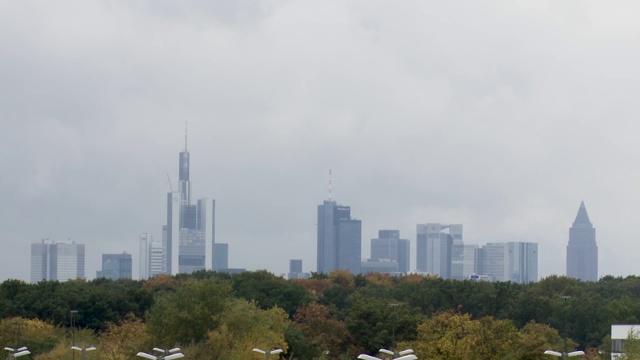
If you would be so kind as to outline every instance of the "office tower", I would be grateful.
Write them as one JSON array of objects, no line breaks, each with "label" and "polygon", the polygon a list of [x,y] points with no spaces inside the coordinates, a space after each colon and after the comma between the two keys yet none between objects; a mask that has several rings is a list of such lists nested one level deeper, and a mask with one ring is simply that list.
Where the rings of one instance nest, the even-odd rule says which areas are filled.
[{"label": "office tower", "polygon": [[509,258],[509,266],[508,270],[510,276],[509,280],[513,282],[525,284],[523,283],[536,282],[538,279],[538,244],[530,242],[508,242]]},{"label": "office tower", "polygon": [[464,266],[465,262],[464,258],[465,250],[465,246],[462,239],[462,224],[453,224],[449,226],[449,233],[452,239],[451,256],[451,279],[462,280],[464,279]]},{"label": "office tower", "polygon": [[105,278],[114,280],[121,279],[132,279],[132,258],[130,254],[123,253],[121,254],[102,254],[102,270],[96,271],[96,278]]},{"label": "office tower", "polygon": [[199,199],[195,204],[191,204],[191,195],[192,189],[190,181],[190,155],[187,149],[185,134],[185,148],[179,155],[179,185],[177,190],[172,189],[167,195],[167,221],[163,228],[163,247],[165,251],[165,272],[174,275],[178,273],[190,273],[194,271],[205,269],[211,270],[213,266],[215,235],[215,200]]},{"label": "office tower", "polygon": [[228,261],[228,243],[214,243],[213,247],[214,251],[213,270],[218,271],[229,268]]},{"label": "office tower", "polygon": [[149,243],[148,251],[149,255],[149,277],[152,278],[160,274],[167,274],[166,265],[166,253],[165,248],[161,242],[151,240]]},{"label": "office tower", "polygon": [[85,248],[84,244],[77,244],[73,242],[69,244],[65,243],[54,243],[45,239],[40,243],[32,244],[31,251],[31,281],[35,282],[47,280],[51,280],[66,281],[72,279],[81,279],[85,278],[84,270],[85,268]]},{"label": "office tower", "polygon": [[509,281],[517,283],[527,283],[537,281],[538,273],[538,266],[537,243],[525,242],[508,242],[506,243],[489,243],[478,249],[478,265],[477,269],[479,275],[487,275],[490,280],[495,281]]},{"label": "office tower", "polygon": [[483,275],[488,275],[491,281],[507,281],[509,278],[509,272],[508,255],[509,251],[507,243],[488,243],[481,247],[478,252],[478,274]]},{"label": "office tower", "polygon": [[152,236],[148,233],[142,233],[139,238],[139,274],[138,278],[141,280],[145,280],[149,278],[149,270],[150,244],[153,240]]},{"label": "office tower", "polygon": [[36,283],[40,281],[50,280],[49,270],[50,268],[49,260],[50,261],[49,249],[51,242],[47,239],[43,239],[41,243],[31,243],[31,283]]},{"label": "office tower", "polygon": [[569,241],[567,247],[567,277],[571,277],[584,281],[591,281],[593,282],[598,280],[598,248],[596,242],[596,231],[589,219],[584,202],[581,202],[577,215],[573,224],[569,231]]},{"label": "office tower", "polygon": [[462,279],[469,279],[473,275],[478,273],[477,264],[478,245],[472,244],[467,245],[463,245],[462,258],[463,258],[462,262]]},{"label": "office tower", "polygon": [[317,269],[319,273],[328,273],[334,270],[340,269],[347,270],[355,274],[360,273],[361,257],[361,220],[351,219],[350,207],[339,205],[334,201],[330,200],[325,200],[323,204],[318,206],[317,239]]},{"label": "office tower", "polygon": [[302,260],[298,259],[291,259],[290,261],[289,272],[292,273],[302,273]]},{"label": "office tower", "polygon": [[[379,230],[378,238],[374,239],[371,239],[371,260],[388,260],[393,262],[397,265],[396,269],[389,271],[394,272],[407,273],[410,269],[410,245],[409,240],[399,238],[399,230]],[[378,266],[379,264],[367,264],[367,266]]]},{"label": "office tower", "polygon": [[287,276],[288,279],[305,279],[310,277],[310,273],[303,273],[302,268],[302,260],[298,259],[291,259],[289,263],[289,272]]},{"label": "office tower", "polygon": [[462,225],[458,224],[450,225],[445,225],[437,223],[430,223],[426,224],[417,224],[417,249],[416,262],[418,271],[438,275],[445,279],[451,278],[452,255],[452,249],[454,238],[458,241],[462,241]]}]

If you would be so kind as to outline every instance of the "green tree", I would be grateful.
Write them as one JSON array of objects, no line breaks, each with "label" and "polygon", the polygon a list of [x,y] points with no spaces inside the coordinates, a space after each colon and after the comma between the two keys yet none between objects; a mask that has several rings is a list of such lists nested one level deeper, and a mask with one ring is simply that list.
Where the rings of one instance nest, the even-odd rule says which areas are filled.
[{"label": "green tree", "polygon": [[228,283],[224,283],[214,278],[199,281],[191,279],[185,281],[173,292],[166,292],[156,300],[147,317],[147,321],[150,333],[157,346],[164,347],[172,347],[177,344],[184,345],[204,340],[210,330],[215,329],[219,324],[216,320],[224,310],[228,300],[231,296],[231,289]]},{"label": "green tree", "polygon": [[208,343],[210,352],[209,359],[215,359],[242,360],[255,358],[252,348],[260,348],[266,350],[277,348],[287,351],[287,344],[285,340],[285,332],[289,325],[288,316],[283,309],[276,307],[266,310],[259,309],[255,303],[237,299],[230,301],[225,311],[216,317],[216,322],[221,325],[208,333]]},{"label": "green tree", "polygon": [[302,286],[294,282],[283,279],[263,270],[254,272],[246,272],[232,276],[232,284],[234,292],[237,297],[256,302],[261,309],[270,309],[277,306],[285,310],[291,316],[294,314],[298,307],[304,305],[312,300],[312,295]]},{"label": "green tree", "polygon": [[134,360],[138,351],[146,351],[153,346],[149,343],[150,337],[147,330],[147,325],[139,318],[133,315],[129,315],[117,323],[107,323],[105,331],[100,334],[99,342],[96,346],[100,349],[97,354],[99,360]]}]

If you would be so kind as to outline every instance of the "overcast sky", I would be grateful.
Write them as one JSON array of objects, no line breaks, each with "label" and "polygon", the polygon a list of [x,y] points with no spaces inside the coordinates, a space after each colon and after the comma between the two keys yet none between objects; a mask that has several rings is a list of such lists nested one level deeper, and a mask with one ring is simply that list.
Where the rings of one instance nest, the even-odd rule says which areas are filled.
[{"label": "overcast sky", "polygon": [[93,279],[103,253],[131,252],[137,277],[139,233],[148,232],[159,240],[166,215],[167,172],[177,184],[178,154],[184,146],[184,126],[188,120],[193,196],[217,199],[217,242],[229,242],[230,266],[287,273],[289,258],[302,258],[304,271],[316,271],[316,206],[328,197],[328,170],[333,169],[333,198],[351,207],[353,216],[362,220],[363,258],[369,258],[370,239],[381,229],[397,229],[412,242],[411,268],[415,268],[416,223],[463,223],[465,244],[527,240],[539,243],[539,275],[565,274],[567,235],[582,200],[597,231],[600,275],[624,276],[639,273],[640,145],[640,39],[639,4],[634,1],[437,1],[153,1],[0,1],[0,228],[0,279],[30,277],[30,244],[43,238],[87,244],[86,276]]}]

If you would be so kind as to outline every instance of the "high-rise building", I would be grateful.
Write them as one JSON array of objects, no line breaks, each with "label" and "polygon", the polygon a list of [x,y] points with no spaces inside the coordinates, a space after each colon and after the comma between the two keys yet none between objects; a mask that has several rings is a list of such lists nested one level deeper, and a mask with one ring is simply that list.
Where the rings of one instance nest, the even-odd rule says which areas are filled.
[{"label": "high-rise building", "polygon": [[121,254],[102,254],[102,270],[96,271],[96,278],[105,278],[114,280],[121,279],[132,279],[132,259],[131,254],[123,253]]},{"label": "high-rise building", "polygon": [[214,243],[214,251],[213,270],[218,271],[229,268],[228,260],[228,256],[229,252],[227,243]]},{"label": "high-rise building", "polygon": [[408,273],[410,269],[410,247],[409,240],[404,239],[400,239],[399,230],[379,230],[378,238],[374,239],[371,239],[371,260],[388,260],[396,263],[398,267],[390,272]]},{"label": "high-rise building", "polygon": [[166,253],[165,248],[161,242],[152,240],[149,244],[148,250],[149,258],[149,277],[152,278],[160,274],[166,274]]},{"label": "high-rise building", "polygon": [[538,257],[537,253],[538,249],[537,243],[525,242],[509,242],[505,243],[489,243],[478,249],[478,263],[477,270],[479,275],[485,275],[492,281],[509,281],[517,283],[527,283],[537,281],[538,275]]},{"label": "high-rise building", "polygon": [[569,239],[566,256],[567,259],[566,272],[567,277],[571,277],[584,281],[589,281],[594,282],[598,280],[598,248],[596,242],[596,230],[593,226],[588,216],[584,202],[581,202],[577,215],[573,224],[569,231]]},{"label": "high-rise building", "polygon": [[418,271],[440,276],[445,279],[451,278],[452,274],[452,250],[454,239],[462,243],[462,225],[459,224],[447,225],[436,223],[430,223],[426,224],[417,224],[417,245],[416,263]]},{"label": "high-rise building", "polygon": [[302,260],[298,259],[291,259],[289,263],[289,272],[287,276],[288,279],[298,279],[309,278],[311,274],[307,273],[303,273],[302,268]]},{"label": "high-rise building", "polygon": [[31,243],[31,283],[36,283],[42,281],[50,280],[50,254],[49,250],[51,242],[47,239],[43,239],[41,243]]},{"label": "high-rise building", "polygon": [[491,281],[507,281],[509,278],[509,266],[508,257],[509,251],[507,243],[487,243],[478,250],[478,274],[487,275]]},{"label": "high-rise building", "polygon": [[510,281],[517,283],[523,283],[536,282],[538,279],[538,244],[530,242],[508,242],[509,260],[509,269]]},{"label": "high-rise building", "polygon": [[39,243],[34,243],[31,247],[31,282],[37,282],[47,280],[51,280],[66,281],[72,279],[81,279],[85,278],[85,248],[84,244],[69,243],[54,243],[46,239]]},{"label": "high-rise building", "polygon": [[163,247],[165,251],[165,271],[173,275],[180,273],[188,273],[199,270],[206,269],[211,270],[213,266],[215,235],[215,200],[199,199],[196,204],[191,204],[191,186],[189,173],[190,167],[190,155],[187,149],[185,135],[185,148],[179,155],[179,186],[167,194],[167,221],[163,228]]},{"label": "high-rise building", "polygon": [[361,220],[351,219],[350,207],[339,205],[334,201],[330,200],[325,200],[323,204],[318,206],[317,239],[317,271],[320,273],[328,273],[334,270],[340,269],[347,270],[355,274],[360,273],[361,259]]},{"label": "high-rise building", "polygon": [[150,245],[153,240],[152,236],[148,233],[142,233],[139,238],[139,274],[138,278],[141,280],[145,280],[149,278],[149,259],[150,255],[149,248],[150,250]]}]

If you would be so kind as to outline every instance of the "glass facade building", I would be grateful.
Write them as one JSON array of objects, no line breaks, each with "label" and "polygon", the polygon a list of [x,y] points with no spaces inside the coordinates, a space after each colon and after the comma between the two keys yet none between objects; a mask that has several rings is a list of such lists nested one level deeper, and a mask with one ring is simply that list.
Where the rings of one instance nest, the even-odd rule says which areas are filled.
[{"label": "glass facade building", "polygon": [[132,279],[132,259],[131,254],[121,253],[123,254],[102,254],[102,270],[97,271],[96,278],[105,278],[114,280],[121,279]]},{"label": "glass facade building", "polygon": [[598,248],[596,242],[596,230],[593,226],[588,215],[583,201],[580,206],[574,222],[572,226],[569,230],[569,241],[566,250],[566,276],[578,279],[582,281],[587,281],[594,282],[598,280]]},{"label": "glass facade building", "polygon": [[191,194],[192,190],[190,180],[190,155],[186,148],[179,155],[179,183],[178,190],[167,193],[167,222],[163,227],[164,271],[169,274],[188,273],[205,269],[209,270],[214,269],[215,220],[215,200],[205,199],[199,199],[195,204],[191,204]]},{"label": "glass facade building", "polygon": [[44,239],[41,243],[34,243],[31,247],[31,282],[35,282],[51,280],[65,281],[75,279],[85,279],[85,245],[74,243],[54,243]]},{"label": "glass facade building", "polygon": [[430,223],[426,224],[417,224],[416,265],[418,271],[440,276],[445,279],[451,278],[452,274],[452,249],[454,241],[454,236],[457,240],[462,241],[462,225],[445,225],[437,223]]},{"label": "glass facade building", "polygon": [[320,273],[328,273],[334,270],[340,269],[347,270],[355,274],[360,273],[361,259],[361,220],[351,219],[350,207],[339,205],[334,201],[328,200],[319,205],[317,211],[317,271]]},{"label": "glass facade building", "polygon": [[409,240],[404,239],[400,239],[399,230],[378,230],[378,238],[375,239],[371,239],[371,260],[386,260],[394,262],[397,265],[396,268],[389,271],[390,272],[408,273],[410,269],[410,245]]}]

